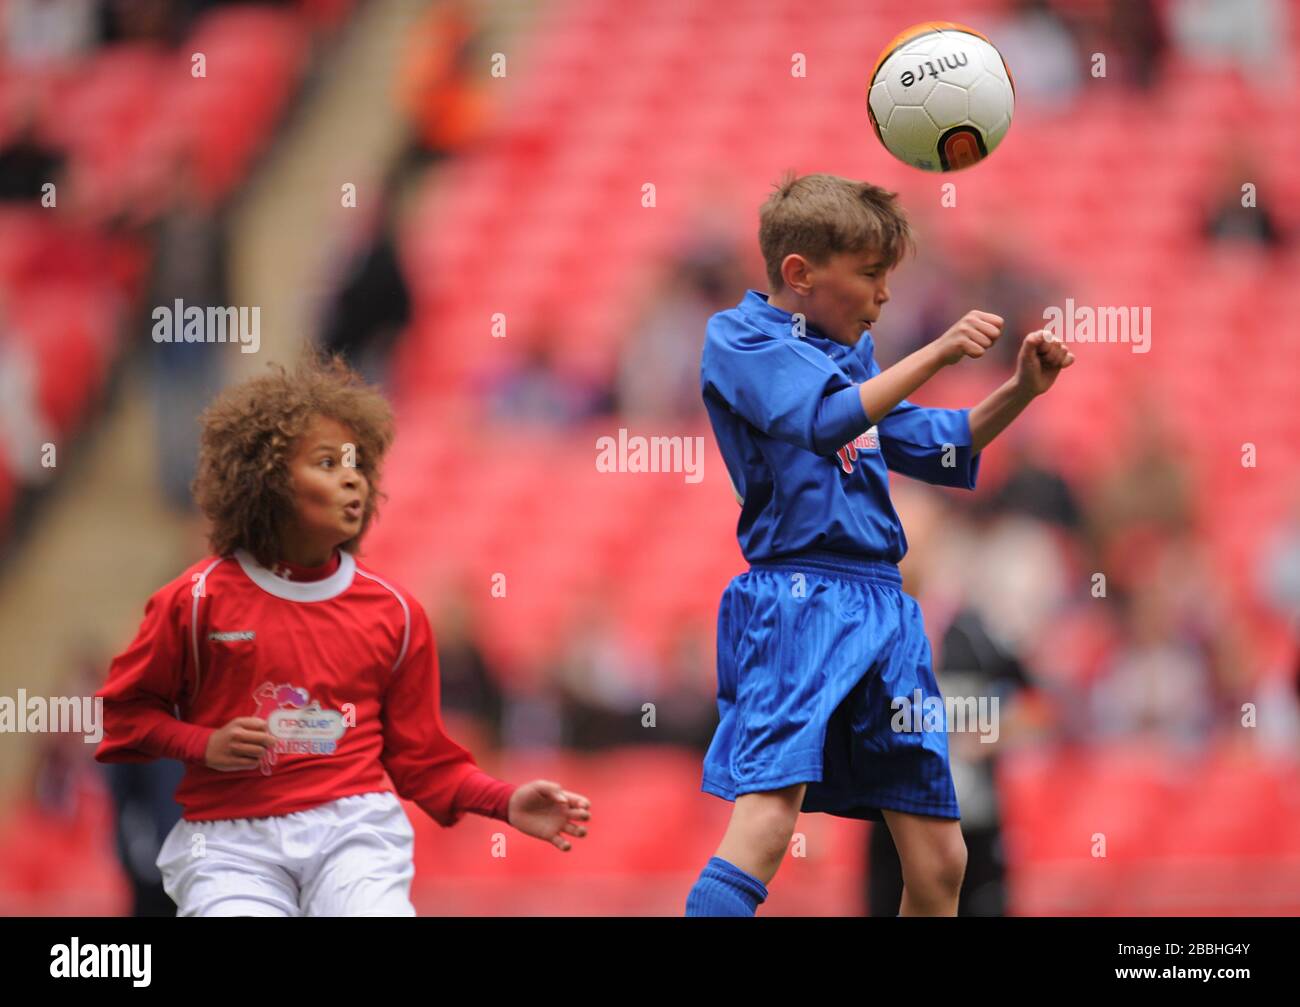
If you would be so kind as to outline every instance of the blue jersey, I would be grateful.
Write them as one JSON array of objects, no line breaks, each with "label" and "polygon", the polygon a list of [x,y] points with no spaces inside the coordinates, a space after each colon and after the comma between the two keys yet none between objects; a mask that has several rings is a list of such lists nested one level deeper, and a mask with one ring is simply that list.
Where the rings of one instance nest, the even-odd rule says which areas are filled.
[{"label": "blue jersey", "polygon": [[743,553],[751,563],[813,551],[898,563],[907,550],[906,537],[890,498],[887,469],[938,485],[974,489],[980,456],[972,454],[969,409],[929,409],[903,401],[883,418],[865,416],[857,385],[880,373],[868,332],[852,347],[830,340],[811,326],[797,335],[793,315],[770,304],[766,295],[751,289],[736,307],[717,313],[708,322],[701,369],[702,392],[710,420],[732,482],[743,501],[737,532]]}]

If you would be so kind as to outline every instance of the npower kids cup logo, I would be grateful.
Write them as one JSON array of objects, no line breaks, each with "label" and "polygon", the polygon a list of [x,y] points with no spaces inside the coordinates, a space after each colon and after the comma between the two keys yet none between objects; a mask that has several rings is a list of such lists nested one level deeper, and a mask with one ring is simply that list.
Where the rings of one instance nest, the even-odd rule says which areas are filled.
[{"label": "npower kids cup logo", "polygon": [[877,426],[872,427],[838,450],[837,454],[842,470],[847,474],[851,474],[854,470],[853,463],[857,458],[859,450],[879,450],[879,440]]},{"label": "npower kids cup logo", "polygon": [[255,716],[267,721],[269,731],[277,740],[274,747],[265,751],[261,760],[260,771],[269,776],[280,754],[329,755],[333,753],[347,726],[340,711],[322,709],[318,701],[313,701],[306,689],[289,684],[263,683],[253,694],[258,706]]}]

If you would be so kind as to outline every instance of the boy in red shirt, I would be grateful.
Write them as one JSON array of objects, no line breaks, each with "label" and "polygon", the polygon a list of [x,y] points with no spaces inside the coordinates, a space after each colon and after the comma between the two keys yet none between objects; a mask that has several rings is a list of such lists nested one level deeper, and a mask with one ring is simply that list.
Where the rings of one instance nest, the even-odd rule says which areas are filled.
[{"label": "boy in red shirt", "polygon": [[375,512],[381,461],[393,438],[392,413],[385,399],[336,359],[249,380],[222,393],[204,414],[195,499],[211,523],[210,554],[150,597],[137,638],[113,663],[104,689],[104,737],[95,754],[103,763],[178,758],[188,770],[175,795],[184,812],[157,857],[166,890],[183,916],[412,915],[413,831],[396,795],[412,800],[444,827],[468,812],[495,817],[566,852],[570,836],[585,837],[590,805],[586,798],[544,779],[514,787],[479,770],[470,754],[445,735],[440,715],[437,656],[427,616],[414,596],[359,563],[354,556]]}]

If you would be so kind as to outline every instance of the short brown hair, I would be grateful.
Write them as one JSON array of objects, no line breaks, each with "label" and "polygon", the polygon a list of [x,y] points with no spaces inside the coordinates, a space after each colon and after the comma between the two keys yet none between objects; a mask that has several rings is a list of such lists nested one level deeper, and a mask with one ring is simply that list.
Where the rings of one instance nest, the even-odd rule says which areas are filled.
[{"label": "short brown hair", "polygon": [[338,355],[323,359],[312,355],[291,370],[272,364],[272,373],[244,381],[220,393],[200,417],[201,433],[197,475],[191,487],[197,504],[212,524],[208,539],[213,553],[223,556],[243,547],[267,568],[279,560],[280,526],[293,517],[293,495],[288,463],[298,441],[318,415],[348,426],[356,438],[356,469],[366,476],[370,488],[359,532],[340,547],[354,554],[377,510],[381,462],[394,437],[392,409],[381,393],[364,382]]},{"label": "short brown hair", "polygon": [[812,174],[797,178],[792,171],[781,180],[760,210],[759,245],[764,258],[771,292],[782,288],[781,265],[787,255],[798,253],[819,266],[837,253],[878,251],[887,270],[897,264],[905,252],[914,247],[910,225],[894,193],[868,183],[826,174]]}]

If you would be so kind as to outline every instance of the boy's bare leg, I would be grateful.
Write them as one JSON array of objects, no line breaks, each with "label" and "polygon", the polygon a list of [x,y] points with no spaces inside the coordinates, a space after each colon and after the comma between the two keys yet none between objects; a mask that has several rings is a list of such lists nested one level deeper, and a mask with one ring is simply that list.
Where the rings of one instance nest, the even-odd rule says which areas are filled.
[{"label": "boy's bare leg", "polygon": [[715,855],[754,876],[767,885],[775,875],[791,840],[807,784],[803,783],[775,791],[745,794],[737,797],[727,830]]},{"label": "boy's bare leg", "polygon": [[900,858],[904,881],[904,886],[900,910],[901,916],[956,916],[960,890],[967,863],[967,852],[959,821],[882,809]]}]

